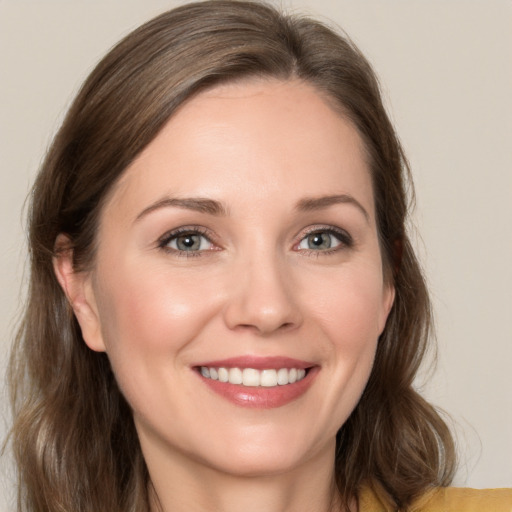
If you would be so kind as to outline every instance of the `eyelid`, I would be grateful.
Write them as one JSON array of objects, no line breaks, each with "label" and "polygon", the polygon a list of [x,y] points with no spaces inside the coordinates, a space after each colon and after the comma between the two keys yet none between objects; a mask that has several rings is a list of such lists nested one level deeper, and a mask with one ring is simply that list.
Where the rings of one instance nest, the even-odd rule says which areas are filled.
[{"label": "eyelid", "polygon": [[326,233],[334,235],[340,242],[340,246],[331,249],[323,250],[309,250],[310,252],[319,253],[327,253],[339,250],[345,248],[349,248],[354,245],[354,241],[349,232],[344,229],[330,225],[319,225],[310,226],[301,231],[297,237],[293,247],[297,250],[305,252],[309,251],[306,249],[297,249],[298,245],[308,236],[315,233]]},{"label": "eyelid", "polygon": [[[221,244],[217,242],[217,237],[214,232],[203,226],[197,225],[185,225],[170,230],[159,237],[156,243],[157,247],[170,253],[173,253],[178,255],[199,256],[204,253],[213,250],[218,250],[222,249]],[[333,252],[351,247],[355,244],[353,238],[347,230],[337,227],[338,226],[317,224],[309,226],[301,231],[295,238],[293,249],[304,253],[309,252],[318,254]],[[207,250],[189,251],[182,251],[168,247],[168,245],[171,241],[184,234],[196,234],[202,236],[208,240],[215,248]],[[331,249],[319,250],[298,249],[299,244],[308,236],[315,233],[327,233],[336,237],[341,244]]]},{"label": "eyelid", "polygon": [[217,238],[213,232],[203,226],[191,225],[184,225],[186,226],[181,226],[168,231],[160,237],[158,239],[156,243],[157,247],[168,252],[178,254],[187,253],[186,256],[197,256],[207,251],[203,250],[197,251],[182,251],[168,247],[169,243],[181,235],[188,234],[194,234],[199,235],[207,239],[209,243],[216,246],[216,248],[220,248],[220,246],[216,241]]}]

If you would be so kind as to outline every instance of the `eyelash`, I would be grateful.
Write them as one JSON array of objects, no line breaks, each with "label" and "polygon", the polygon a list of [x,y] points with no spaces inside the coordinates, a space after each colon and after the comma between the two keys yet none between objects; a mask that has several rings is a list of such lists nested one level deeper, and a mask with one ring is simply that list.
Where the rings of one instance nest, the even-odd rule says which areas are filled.
[{"label": "eyelash", "polygon": [[168,247],[171,242],[181,236],[186,235],[198,235],[204,237],[210,244],[214,244],[210,232],[205,228],[198,226],[185,226],[173,230],[165,234],[158,241],[158,247],[166,252],[171,253],[180,257],[200,257],[206,250],[192,251],[185,251]]},{"label": "eyelash", "polygon": [[[308,237],[315,234],[325,234],[334,236],[340,244],[332,248],[324,250],[304,249],[296,249],[306,255],[317,257],[321,255],[328,255],[339,251],[340,250],[353,247],[354,243],[353,239],[349,233],[344,230],[330,226],[312,226],[300,235],[300,239],[292,246],[296,248]],[[162,236],[158,241],[157,246],[166,252],[182,257],[200,257],[208,250],[186,251],[168,247],[172,241],[183,235],[198,235],[205,238],[210,244],[214,244],[209,230],[199,226],[185,226],[173,230]]]},{"label": "eyelash", "polygon": [[323,234],[332,235],[339,243],[339,245],[325,250],[303,249],[300,251],[305,255],[313,257],[319,257],[322,255],[327,255],[332,254],[344,249],[349,249],[353,247],[354,241],[351,235],[345,230],[331,226],[312,226],[302,233],[299,241],[293,246],[296,247],[304,241],[308,237],[315,234]]}]

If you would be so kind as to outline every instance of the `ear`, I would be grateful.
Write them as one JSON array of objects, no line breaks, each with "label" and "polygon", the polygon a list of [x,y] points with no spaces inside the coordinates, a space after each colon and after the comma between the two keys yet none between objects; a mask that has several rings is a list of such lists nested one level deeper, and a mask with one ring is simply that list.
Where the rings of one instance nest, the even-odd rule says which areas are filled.
[{"label": "ear", "polygon": [[384,282],[382,302],[382,310],[383,314],[380,327],[380,334],[384,329],[388,317],[394,302],[395,296],[395,287],[393,282]]},{"label": "ear", "polygon": [[54,251],[53,263],[54,271],[58,281],[64,292],[72,308],[80,326],[82,333],[83,339],[90,349],[100,352],[105,351],[105,346],[103,340],[97,306],[93,288],[91,271],[75,271],[73,263],[73,252],[72,245],[67,235],[59,234],[56,240]]}]

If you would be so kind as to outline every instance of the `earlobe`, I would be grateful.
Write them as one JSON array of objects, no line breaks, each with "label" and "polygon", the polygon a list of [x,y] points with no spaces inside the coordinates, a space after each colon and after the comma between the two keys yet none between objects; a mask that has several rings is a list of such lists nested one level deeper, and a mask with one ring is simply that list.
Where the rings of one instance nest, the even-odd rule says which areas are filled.
[{"label": "earlobe", "polygon": [[396,292],[394,284],[390,284],[388,286],[387,284],[386,296],[387,294],[386,300],[387,302],[386,306],[387,308],[386,312],[386,316],[388,316],[394,303],[395,297]]},{"label": "earlobe", "polygon": [[105,352],[105,347],[101,331],[101,327],[92,284],[92,277],[90,272],[80,271],[75,271],[73,263],[73,250],[69,238],[61,233],[56,240],[53,261],[53,266],[56,277],[68,300],[76,317],[81,329],[83,339],[90,349],[100,352]]},{"label": "earlobe", "polygon": [[395,298],[395,293],[396,293],[394,284],[389,283],[384,285],[383,296],[383,316],[380,327],[380,332],[381,334],[385,326],[391,310],[393,306]]}]

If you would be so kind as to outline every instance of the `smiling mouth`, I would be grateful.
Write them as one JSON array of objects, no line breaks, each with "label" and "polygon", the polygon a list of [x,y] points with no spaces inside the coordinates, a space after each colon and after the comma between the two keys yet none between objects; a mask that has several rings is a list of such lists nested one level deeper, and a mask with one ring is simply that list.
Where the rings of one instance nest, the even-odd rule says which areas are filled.
[{"label": "smiling mouth", "polygon": [[239,407],[268,409],[282,407],[302,397],[313,384],[321,369],[320,365],[315,363],[288,357],[272,357],[240,356],[221,360],[204,362],[192,367],[201,380],[210,390]]},{"label": "smiling mouth", "polygon": [[221,367],[212,367],[202,366],[198,368],[201,374],[204,378],[225,383],[247,387],[258,387],[271,388],[280,386],[284,386],[298,382],[305,378],[309,369],[301,368],[272,368],[260,370],[252,368],[241,368],[235,367],[231,368]]}]

